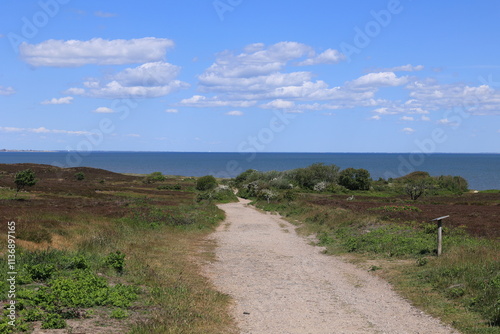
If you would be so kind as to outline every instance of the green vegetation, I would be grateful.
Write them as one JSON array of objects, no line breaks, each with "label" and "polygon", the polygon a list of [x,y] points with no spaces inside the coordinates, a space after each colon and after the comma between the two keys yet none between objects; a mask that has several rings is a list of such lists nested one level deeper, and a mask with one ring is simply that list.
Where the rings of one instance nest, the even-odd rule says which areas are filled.
[{"label": "green vegetation", "polygon": [[202,177],[201,177],[197,180],[196,185],[196,189],[200,191],[205,191],[214,189],[218,184],[216,178],[211,175],[207,175]]},{"label": "green vegetation", "polygon": [[143,181],[143,182],[147,184],[159,182],[162,182],[166,180],[166,176],[165,176],[160,172],[153,172],[145,177]]},{"label": "green vegetation", "polygon": [[[198,192],[194,191],[195,179],[167,178],[161,183],[177,191],[158,191],[157,184],[144,182],[144,176],[129,176],[98,170],[87,170],[85,182],[62,183],[58,180],[75,178],[74,170],[45,166],[30,165],[32,170],[43,177],[35,194],[25,201],[13,201],[0,196],[0,220],[16,222],[16,308],[17,314],[15,330],[31,332],[35,321],[44,329],[64,328],[71,333],[77,318],[79,328],[87,332],[95,332],[95,326],[131,333],[231,333],[235,327],[228,313],[229,297],[216,291],[202,274],[198,263],[212,259],[212,246],[203,241],[224,218],[224,213],[215,206],[213,201],[197,201]],[[0,268],[0,294],[6,298],[9,287],[7,283],[7,261],[2,261]],[[11,333],[14,329],[8,322],[7,309],[0,315],[0,333]],[[13,181],[16,167],[5,165],[7,176],[0,179],[0,187],[5,187]],[[7,241],[4,237],[0,241],[0,249],[6,249]],[[2,188],[6,195],[13,194],[13,190]],[[6,235],[6,224],[2,224],[2,235]]]},{"label": "green vegetation", "polygon": [[[106,278],[97,275],[97,271],[104,269],[103,265],[107,260],[95,255],[91,256],[80,253],[73,253],[66,251],[51,250],[37,251],[22,251],[18,252],[18,263],[22,264],[17,273],[17,292],[16,304],[19,310],[19,318],[16,322],[21,325],[34,321],[42,321],[42,328],[47,329],[66,328],[66,319],[79,318],[87,309],[97,306],[110,306],[128,308],[137,298],[140,289],[131,285],[117,284],[110,286]],[[7,296],[7,286],[2,286],[0,293]],[[1,273],[2,278],[7,277],[7,270],[4,267]],[[10,331],[6,329],[0,333],[9,333]]]},{"label": "green vegetation", "polygon": [[[303,169],[280,172],[245,171],[233,180],[240,196],[254,200],[254,204],[267,211],[278,212],[292,222],[301,222],[300,230],[305,234],[315,233],[321,246],[325,246],[328,253],[348,255],[358,261],[370,260],[370,270],[394,283],[398,291],[419,306],[465,333],[500,333],[500,262],[498,258],[500,247],[497,239],[485,239],[469,235],[463,226],[444,224],[444,255],[436,257],[436,225],[428,220],[438,217],[437,213],[427,212],[432,205],[439,214],[452,208],[444,203],[457,204],[464,203],[464,209],[454,204],[453,208],[469,214],[475,210],[474,205],[485,207],[498,205],[498,201],[492,197],[489,202],[479,203],[477,195],[463,196],[468,187],[466,180],[457,176],[447,176],[431,177],[427,172],[416,172],[398,179],[371,181],[367,172],[350,168],[341,171],[333,166],[314,165]],[[427,206],[408,205],[408,195],[412,204],[419,197]],[[331,178],[327,179],[324,174],[315,172],[326,168],[337,173],[330,173]],[[488,221],[497,221],[493,212]],[[470,222],[469,228],[475,228],[470,219],[463,222]],[[461,215],[454,220],[462,220]],[[492,195],[497,192],[485,192]]]},{"label": "green vegetation", "polygon": [[371,185],[371,180],[369,172],[364,169],[360,169],[348,168],[344,170],[339,174],[338,184],[350,190],[369,190]]},{"label": "green vegetation", "polygon": [[85,174],[82,172],[76,172],[78,173],[74,173],[76,174],[74,175],[76,180],[81,181],[85,179]]},{"label": "green vegetation", "polygon": [[27,170],[20,171],[16,173],[14,182],[16,186],[16,192],[15,197],[17,197],[18,193],[22,190],[28,187],[34,186],[37,182],[38,181],[36,178],[35,174],[31,169],[27,169]]}]

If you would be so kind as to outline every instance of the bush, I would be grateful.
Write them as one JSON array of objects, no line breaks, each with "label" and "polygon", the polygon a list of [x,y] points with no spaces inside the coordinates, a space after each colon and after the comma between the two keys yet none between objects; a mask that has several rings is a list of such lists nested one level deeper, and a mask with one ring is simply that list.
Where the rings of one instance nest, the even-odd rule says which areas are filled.
[{"label": "bush", "polygon": [[79,172],[74,175],[76,180],[81,181],[85,179],[85,174],[83,172]]},{"label": "bush", "polygon": [[196,183],[196,189],[200,191],[205,191],[213,189],[217,186],[217,182],[215,178],[211,175],[207,175],[199,178],[198,179]]},{"label": "bush", "polygon": [[350,190],[369,190],[371,185],[371,181],[370,174],[366,169],[360,169],[348,168],[340,172],[339,177],[338,184]]},{"label": "bush", "polygon": [[443,175],[436,178],[437,184],[439,188],[451,191],[452,192],[457,194],[461,194],[468,191],[468,184],[467,180],[462,177],[458,176],[443,176]]},{"label": "bush", "polygon": [[403,191],[410,196],[411,200],[417,200],[421,196],[426,194],[430,190],[434,188],[434,180],[431,178],[422,178],[420,179],[408,179],[403,185]]},{"label": "bush", "polygon": [[252,174],[257,173],[257,171],[253,169],[249,169],[235,177],[235,181],[237,185],[240,185],[247,182],[247,181]]},{"label": "bush", "polygon": [[166,180],[166,177],[160,172],[154,172],[145,177],[145,178],[143,181],[143,182],[148,184],[157,182],[161,182]]},{"label": "bush", "polygon": [[305,168],[301,168],[293,170],[285,173],[302,188],[313,190],[314,186],[320,182],[331,183],[336,183],[339,175],[339,167],[335,165],[325,165],[322,163],[317,163]]},{"label": "bush", "polygon": [[21,171],[17,173],[16,173],[14,182],[16,185],[16,193],[15,197],[17,197],[18,192],[25,188],[26,187],[30,187],[35,185],[38,181],[36,178],[35,173],[30,169],[26,169],[28,170]]},{"label": "bush", "polygon": [[121,253],[120,251],[116,251],[116,252],[108,254],[106,258],[105,263],[110,267],[114,269],[119,273],[122,273],[124,268],[125,262],[125,254]]}]

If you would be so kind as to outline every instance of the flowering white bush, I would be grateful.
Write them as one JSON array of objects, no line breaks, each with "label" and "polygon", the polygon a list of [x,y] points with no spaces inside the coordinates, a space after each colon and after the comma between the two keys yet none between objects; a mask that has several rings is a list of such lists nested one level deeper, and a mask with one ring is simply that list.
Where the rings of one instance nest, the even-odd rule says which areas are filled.
[{"label": "flowering white bush", "polygon": [[327,186],[327,183],[323,181],[321,182],[320,182],[314,185],[313,190],[319,192],[321,192],[325,190]]}]

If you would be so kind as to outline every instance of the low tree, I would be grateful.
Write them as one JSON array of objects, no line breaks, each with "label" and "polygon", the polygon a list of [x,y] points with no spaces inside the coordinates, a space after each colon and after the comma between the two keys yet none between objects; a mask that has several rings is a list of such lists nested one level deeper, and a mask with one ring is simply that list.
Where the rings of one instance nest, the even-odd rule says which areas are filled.
[{"label": "low tree", "polygon": [[31,169],[27,169],[27,170],[20,171],[16,173],[14,182],[16,185],[16,191],[15,198],[17,198],[18,192],[28,187],[34,186],[37,182],[38,181],[36,178],[35,174]]},{"label": "low tree", "polygon": [[202,191],[210,190],[215,188],[218,184],[214,176],[210,175],[206,175],[206,176],[201,177],[197,180],[196,185],[196,189]]},{"label": "low tree", "polygon": [[371,180],[370,173],[365,169],[360,169],[348,168],[340,172],[338,184],[350,190],[369,190],[371,185]]},{"label": "low tree", "polygon": [[404,188],[405,193],[409,195],[411,199],[415,201],[420,197],[425,194],[428,190],[433,189],[433,179],[431,178],[422,178],[420,179],[413,179],[407,180],[404,184]]}]

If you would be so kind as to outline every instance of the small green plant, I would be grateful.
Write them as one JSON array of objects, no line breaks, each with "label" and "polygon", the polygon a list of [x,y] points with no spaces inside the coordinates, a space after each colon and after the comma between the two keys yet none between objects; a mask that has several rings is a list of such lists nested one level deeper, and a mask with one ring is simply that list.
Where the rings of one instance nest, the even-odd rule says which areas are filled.
[{"label": "small green plant", "polygon": [[71,269],[85,269],[89,268],[89,263],[86,257],[82,255],[76,255],[76,256],[72,258],[70,263],[68,267]]},{"label": "small green plant", "polygon": [[128,317],[129,315],[127,311],[123,309],[119,308],[118,308],[116,309],[115,309],[111,312],[110,317],[114,319],[123,319]]},{"label": "small green plant", "polygon": [[38,263],[40,264],[28,265],[27,268],[26,268],[32,280],[37,281],[44,281],[52,277],[56,269],[54,265],[46,263]]},{"label": "small green plant", "polygon": [[105,263],[110,267],[117,271],[115,272],[121,273],[123,272],[125,263],[125,254],[121,253],[120,251],[115,251],[117,252],[111,253],[106,257]]},{"label": "small green plant", "polygon": [[76,180],[81,181],[85,179],[85,174],[82,172],[77,172],[74,176]]},{"label": "small green plant", "polygon": [[143,181],[144,183],[148,184],[157,182],[161,182],[166,180],[166,177],[160,172],[153,172],[145,177]]},{"label": "small green plant", "polygon": [[42,323],[41,329],[62,329],[66,327],[66,323],[64,319],[59,315],[54,313],[50,313]]},{"label": "small green plant", "polygon": [[18,192],[28,187],[35,186],[38,181],[36,178],[35,173],[30,169],[26,169],[28,170],[21,171],[17,173],[16,173],[14,182],[16,185],[16,191],[15,198],[17,198]]}]

